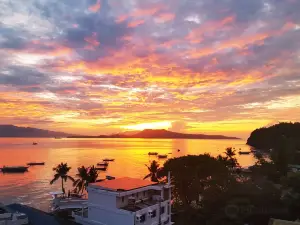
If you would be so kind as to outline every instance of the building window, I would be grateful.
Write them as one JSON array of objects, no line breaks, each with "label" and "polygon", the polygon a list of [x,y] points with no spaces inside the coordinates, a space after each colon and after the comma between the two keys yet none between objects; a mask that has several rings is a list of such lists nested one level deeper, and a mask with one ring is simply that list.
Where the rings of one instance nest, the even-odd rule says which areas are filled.
[{"label": "building window", "polygon": [[122,202],[124,202],[124,197],[122,197]]},{"label": "building window", "polygon": [[146,195],[146,191],[143,192],[144,198]]},{"label": "building window", "polygon": [[168,203],[167,210],[169,216],[170,214],[170,203]]},{"label": "building window", "polygon": [[136,197],[138,198],[139,197],[139,193],[136,193]]},{"label": "building window", "polygon": [[146,214],[144,214],[140,217],[140,221],[141,223],[145,222],[146,218]]},{"label": "building window", "polygon": [[166,207],[162,206],[160,212],[160,214],[164,214],[165,212],[165,208]]},{"label": "building window", "polygon": [[151,218],[155,218],[156,216],[156,210],[153,210]]}]

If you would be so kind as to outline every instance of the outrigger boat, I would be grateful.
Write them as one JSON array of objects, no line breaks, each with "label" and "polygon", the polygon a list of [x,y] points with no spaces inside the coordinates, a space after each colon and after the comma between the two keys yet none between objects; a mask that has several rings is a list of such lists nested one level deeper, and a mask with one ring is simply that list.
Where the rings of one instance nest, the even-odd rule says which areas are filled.
[{"label": "outrigger boat", "polygon": [[28,171],[28,167],[24,166],[2,166],[4,167],[0,168],[3,173],[22,173]]},{"label": "outrigger boat", "polygon": [[45,165],[45,162],[30,162],[26,164],[29,166],[41,165]]}]

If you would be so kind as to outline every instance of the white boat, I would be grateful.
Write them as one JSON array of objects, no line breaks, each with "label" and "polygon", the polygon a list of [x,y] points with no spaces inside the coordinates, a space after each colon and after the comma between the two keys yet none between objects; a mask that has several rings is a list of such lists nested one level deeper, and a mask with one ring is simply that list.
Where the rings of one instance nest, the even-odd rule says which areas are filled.
[{"label": "white boat", "polygon": [[[169,182],[165,184],[153,182],[146,180],[126,177],[109,180],[105,180],[99,183],[91,183],[88,187],[88,194],[89,192],[87,207],[83,208],[80,210],[73,211],[72,215],[77,223],[84,225],[151,225],[156,224],[169,225],[173,224],[171,221],[171,189],[172,185]],[[170,181],[170,174],[167,179]]]},{"label": "white boat", "polygon": [[15,212],[12,211],[8,208],[1,204],[0,205],[0,224],[7,225],[26,225],[29,223],[27,215],[23,213]]}]

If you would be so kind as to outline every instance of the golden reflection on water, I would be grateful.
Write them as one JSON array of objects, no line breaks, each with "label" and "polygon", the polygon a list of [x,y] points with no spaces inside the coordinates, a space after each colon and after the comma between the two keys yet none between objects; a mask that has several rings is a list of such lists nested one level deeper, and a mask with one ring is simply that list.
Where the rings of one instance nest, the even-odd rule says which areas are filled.
[{"label": "golden reflection on water", "polygon": [[[0,168],[4,165],[25,165],[29,162],[45,162],[46,166],[38,166],[30,167],[28,172],[21,174],[4,174],[0,173],[0,202],[8,203],[15,202],[19,202],[32,205],[48,211],[50,197],[48,193],[55,190],[60,190],[60,182],[50,186],[49,182],[53,176],[52,168],[61,162],[67,162],[72,168],[70,174],[75,177],[77,171],[77,167],[95,165],[104,158],[114,158],[116,162],[111,162],[108,168],[107,172],[101,172],[99,176],[103,178],[107,175],[119,177],[128,176],[133,177],[142,178],[148,173],[145,164],[149,164],[150,160],[158,160],[161,166],[167,159],[159,160],[154,156],[148,156],[148,152],[159,152],[159,154],[168,154],[168,158],[174,157],[178,157],[189,154],[194,155],[208,153],[215,156],[224,152],[225,148],[230,146],[235,147],[237,151],[242,150],[249,150],[249,146],[245,145],[245,140],[192,140],[178,139],[174,140],[168,139],[45,139],[17,138],[0,138]],[[236,155],[241,166],[247,166],[252,165],[255,161],[252,155]],[[69,181],[66,189],[73,188]],[[38,145],[32,145],[33,142],[38,142]]]}]

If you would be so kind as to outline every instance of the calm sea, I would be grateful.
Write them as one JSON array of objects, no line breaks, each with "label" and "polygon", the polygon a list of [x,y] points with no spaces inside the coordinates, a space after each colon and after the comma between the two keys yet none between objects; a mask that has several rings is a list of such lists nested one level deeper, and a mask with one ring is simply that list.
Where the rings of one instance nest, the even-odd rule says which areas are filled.
[{"label": "calm sea", "polygon": [[[178,139],[174,140],[168,139],[50,139],[46,138],[42,139],[22,138],[0,138],[0,167],[12,165],[25,165],[29,162],[46,162],[45,166],[40,166],[30,167],[28,172],[21,174],[4,174],[0,173],[0,201],[6,204],[18,202],[42,209],[49,212],[51,197],[48,192],[60,190],[60,182],[50,186],[49,182],[53,176],[52,168],[61,162],[66,162],[72,167],[70,175],[75,176],[78,167],[82,165],[86,166],[95,165],[104,158],[114,158],[115,162],[110,163],[107,172],[101,172],[100,178],[109,175],[119,177],[127,176],[139,178],[143,178],[147,173],[147,168],[144,166],[157,157],[154,156],[148,157],[148,152],[155,151],[164,154],[168,154],[169,158],[192,154],[209,153],[213,155],[217,155],[222,153],[226,147],[232,146],[239,150],[249,150],[249,146],[245,145],[245,140],[190,140]],[[252,165],[255,161],[252,155],[237,155],[239,163],[243,166],[247,166]],[[69,181],[66,189],[73,187]],[[162,166],[165,160],[159,160]],[[39,145],[31,145],[36,141]],[[179,153],[177,149],[181,150]]]}]

